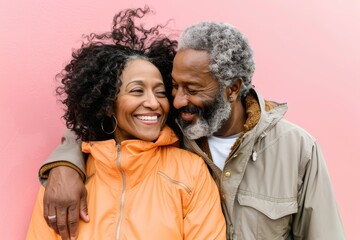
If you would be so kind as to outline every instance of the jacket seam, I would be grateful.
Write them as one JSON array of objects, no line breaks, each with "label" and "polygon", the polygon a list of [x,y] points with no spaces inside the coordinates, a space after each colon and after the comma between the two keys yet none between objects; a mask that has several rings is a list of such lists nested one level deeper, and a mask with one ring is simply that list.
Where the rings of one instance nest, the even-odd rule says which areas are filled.
[{"label": "jacket seam", "polygon": [[173,184],[178,186],[185,190],[188,195],[191,195],[192,193],[191,189],[184,183],[171,178],[166,174],[164,172],[160,171],[159,170],[158,175],[162,177],[166,180]]},{"label": "jacket seam", "polygon": [[[270,147],[276,143],[282,138],[286,136],[288,134],[294,129],[296,129],[296,127],[294,127],[289,129],[288,129],[282,133],[281,134],[281,135],[277,137],[272,139],[268,144],[259,150],[257,152],[258,156],[263,153],[266,149]],[[262,138],[257,141],[256,145],[254,145],[254,149],[255,147],[255,146],[259,144],[260,140],[261,140],[265,139],[268,135],[268,131],[267,134]]]},{"label": "jacket seam", "polygon": [[297,200],[297,196],[293,197],[282,198],[278,198],[266,196],[261,194],[257,194],[249,191],[243,190],[242,191],[241,188],[239,193],[246,196],[254,197],[260,199],[269,201],[277,203],[282,203],[291,202]]}]

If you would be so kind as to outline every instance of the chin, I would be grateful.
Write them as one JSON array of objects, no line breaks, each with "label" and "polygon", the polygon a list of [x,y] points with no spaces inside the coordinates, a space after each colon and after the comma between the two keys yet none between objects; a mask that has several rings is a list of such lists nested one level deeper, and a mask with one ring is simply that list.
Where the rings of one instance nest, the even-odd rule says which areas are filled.
[{"label": "chin", "polygon": [[139,137],[139,139],[141,139],[145,141],[149,141],[149,142],[151,141],[152,142],[156,141],[159,137],[160,136],[160,132],[156,133],[158,134],[151,134]]}]

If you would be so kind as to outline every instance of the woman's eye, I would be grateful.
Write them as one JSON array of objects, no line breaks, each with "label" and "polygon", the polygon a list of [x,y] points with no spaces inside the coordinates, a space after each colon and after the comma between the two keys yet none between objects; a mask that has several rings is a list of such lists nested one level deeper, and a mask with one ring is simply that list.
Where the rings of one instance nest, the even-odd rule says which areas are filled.
[{"label": "woman's eye", "polygon": [[132,93],[143,93],[143,90],[140,88],[135,88],[130,91]]},{"label": "woman's eye", "polygon": [[157,91],[156,94],[161,97],[166,97],[166,91],[164,90],[159,90],[161,91]]}]

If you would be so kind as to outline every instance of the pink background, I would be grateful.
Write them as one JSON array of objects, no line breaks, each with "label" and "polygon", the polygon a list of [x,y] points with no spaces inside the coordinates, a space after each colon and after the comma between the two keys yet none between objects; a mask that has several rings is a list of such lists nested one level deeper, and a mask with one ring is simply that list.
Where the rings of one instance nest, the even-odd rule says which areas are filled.
[{"label": "pink background", "polygon": [[162,23],[171,18],[175,19],[170,26],[181,31],[190,24],[205,20],[225,21],[233,24],[247,35],[255,53],[257,68],[253,81],[256,87],[266,98],[289,103],[287,118],[307,129],[320,143],[324,152],[348,239],[359,239],[360,207],[359,201],[360,165],[360,112],[359,106],[360,84],[360,2],[356,0],[301,0],[296,1],[282,0],[265,1],[249,0],[196,1],[192,0],[172,1],[149,0],[145,1],[92,1],[88,0],[68,1],[15,1],[0,0],[0,110],[0,153],[1,157],[0,178],[1,189],[0,204],[0,239],[24,239],[39,184],[37,178],[38,167],[55,146],[59,143],[60,137],[65,128],[60,118],[62,111],[54,95],[55,82],[54,77],[70,58],[71,49],[79,47],[81,34],[96,31],[109,30],[113,16],[119,9],[142,6],[146,3],[157,11],[150,19],[148,23]]}]

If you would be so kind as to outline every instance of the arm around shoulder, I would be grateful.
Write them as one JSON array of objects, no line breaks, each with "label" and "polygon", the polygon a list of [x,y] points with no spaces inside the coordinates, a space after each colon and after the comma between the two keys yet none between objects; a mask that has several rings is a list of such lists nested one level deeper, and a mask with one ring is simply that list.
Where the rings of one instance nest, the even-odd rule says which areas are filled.
[{"label": "arm around shoulder", "polygon": [[54,168],[58,166],[67,166],[72,168],[76,170],[81,176],[84,181],[86,177],[85,172],[85,164],[84,155],[81,150],[81,140],[77,138],[76,134],[70,130],[66,130],[62,138],[61,144],[57,146],[53,152],[52,152],[48,158],[42,165],[39,170],[39,179],[42,185],[45,185],[47,180],[49,176],[49,171]]}]

